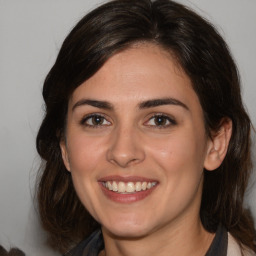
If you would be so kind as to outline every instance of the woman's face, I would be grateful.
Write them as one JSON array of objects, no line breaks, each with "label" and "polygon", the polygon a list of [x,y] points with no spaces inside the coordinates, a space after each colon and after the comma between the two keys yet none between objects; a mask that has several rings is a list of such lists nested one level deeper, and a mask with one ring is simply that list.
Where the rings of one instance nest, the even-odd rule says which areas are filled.
[{"label": "woman's face", "polygon": [[158,47],[150,44],[145,44],[127,49],[111,57],[98,72],[75,90],[69,102],[67,121],[66,140],[61,143],[62,152],[65,165],[71,173],[76,191],[82,203],[95,219],[102,225],[103,229],[119,237],[135,237],[148,235],[159,230],[181,225],[186,225],[190,222],[199,219],[199,212],[203,179],[203,171],[211,143],[205,132],[202,109],[197,96],[193,89],[189,78],[178,66],[172,57]]}]

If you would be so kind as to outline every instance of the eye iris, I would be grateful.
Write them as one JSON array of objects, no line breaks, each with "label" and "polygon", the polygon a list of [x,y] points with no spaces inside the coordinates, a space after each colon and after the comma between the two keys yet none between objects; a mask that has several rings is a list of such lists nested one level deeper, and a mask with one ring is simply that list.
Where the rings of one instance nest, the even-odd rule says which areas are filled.
[{"label": "eye iris", "polygon": [[158,125],[165,125],[166,123],[166,118],[162,116],[159,116],[155,117],[155,124]]},{"label": "eye iris", "polygon": [[103,122],[103,118],[100,116],[94,116],[93,118],[92,116],[92,121],[93,125],[101,125]]}]

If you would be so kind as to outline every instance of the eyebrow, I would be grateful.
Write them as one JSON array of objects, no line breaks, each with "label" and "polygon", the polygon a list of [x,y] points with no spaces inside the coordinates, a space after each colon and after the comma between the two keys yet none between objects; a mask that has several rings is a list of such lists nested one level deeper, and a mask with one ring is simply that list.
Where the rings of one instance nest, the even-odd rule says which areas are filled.
[{"label": "eyebrow", "polygon": [[189,110],[189,108],[182,102],[176,99],[172,98],[163,98],[159,99],[154,99],[145,101],[139,104],[139,108],[142,109],[155,107],[163,105],[174,105],[183,107],[184,109]]},{"label": "eyebrow", "polygon": [[72,106],[72,111],[74,111],[74,109],[80,106],[87,105],[88,105],[99,108],[109,110],[113,110],[114,108],[112,104],[108,102],[104,101],[94,100],[86,99],[82,99],[75,103],[73,107]]},{"label": "eyebrow", "polygon": [[[155,99],[144,101],[142,102],[138,105],[139,109],[144,109],[151,108],[164,105],[173,105],[180,106],[187,110],[189,110],[189,108],[182,102],[176,99],[172,98],[161,98],[159,99]],[[74,111],[77,107],[85,105],[89,105],[94,107],[109,110],[113,110],[114,108],[112,104],[106,101],[95,100],[87,99],[82,99],[77,102],[76,102],[72,108],[72,111]]]}]

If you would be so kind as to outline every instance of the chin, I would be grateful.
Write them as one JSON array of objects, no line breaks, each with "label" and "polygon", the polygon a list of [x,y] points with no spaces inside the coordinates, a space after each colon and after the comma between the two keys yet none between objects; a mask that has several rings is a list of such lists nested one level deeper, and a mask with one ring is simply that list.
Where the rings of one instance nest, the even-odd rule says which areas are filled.
[{"label": "chin", "polygon": [[123,220],[125,221],[117,220],[119,221],[115,221],[115,223],[107,222],[111,224],[103,225],[102,226],[105,231],[106,231],[114,237],[124,239],[133,239],[143,237],[150,233],[150,226],[144,221],[134,221]]},{"label": "chin", "polygon": [[107,232],[113,237],[117,239],[127,239],[125,240],[134,239],[138,239],[146,236],[147,234],[148,233],[144,230],[139,230],[135,228],[136,229],[131,228],[128,230],[123,230],[119,229],[111,228],[111,230],[107,229]]}]

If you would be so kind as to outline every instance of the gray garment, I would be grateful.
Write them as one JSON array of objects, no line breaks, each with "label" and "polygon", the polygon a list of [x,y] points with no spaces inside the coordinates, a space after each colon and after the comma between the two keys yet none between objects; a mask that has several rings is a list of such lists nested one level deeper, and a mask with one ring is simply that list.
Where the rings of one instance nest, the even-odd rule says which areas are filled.
[{"label": "gray garment", "polygon": [[[98,231],[93,232],[89,237],[80,243],[73,249],[64,255],[65,256],[98,256],[99,252],[104,249],[104,244],[102,235],[101,230],[96,230]],[[205,256],[225,256],[227,255],[228,235],[226,229],[220,225],[219,225],[218,229],[217,229],[215,237],[212,243]]]},{"label": "gray garment", "polygon": [[228,239],[228,234],[226,230],[223,226],[219,225],[215,236],[213,241],[205,256],[215,256],[213,255],[220,256],[225,256],[227,255]]}]

